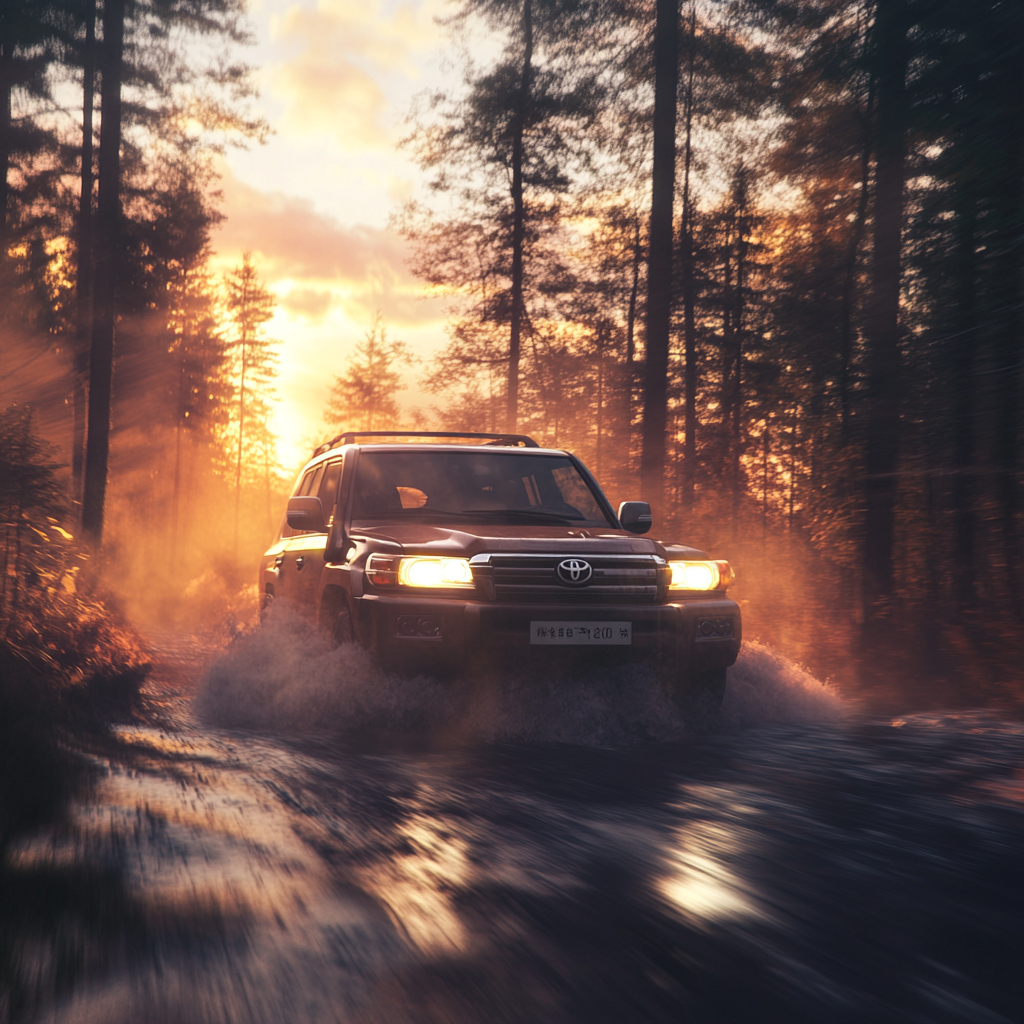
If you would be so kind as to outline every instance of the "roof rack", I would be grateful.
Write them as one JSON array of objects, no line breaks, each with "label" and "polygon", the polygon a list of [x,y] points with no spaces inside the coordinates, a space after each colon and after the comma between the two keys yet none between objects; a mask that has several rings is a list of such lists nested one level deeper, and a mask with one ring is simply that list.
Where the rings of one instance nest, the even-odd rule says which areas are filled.
[{"label": "roof rack", "polygon": [[339,445],[355,443],[355,438],[375,437],[480,439],[489,441],[488,446],[521,446],[531,448],[539,448],[538,443],[529,436],[509,433],[441,432],[431,432],[391,430],[387,431],[353,431],[345,432],[318,446],[311,457],[315,457]]}]

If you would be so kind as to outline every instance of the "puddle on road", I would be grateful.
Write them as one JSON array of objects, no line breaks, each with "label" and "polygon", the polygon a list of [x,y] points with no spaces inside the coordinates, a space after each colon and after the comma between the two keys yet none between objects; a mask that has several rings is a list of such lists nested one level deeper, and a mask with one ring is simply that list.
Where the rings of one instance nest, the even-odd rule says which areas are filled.
[{"label": "puddle on road", "polygon": [[[997,886],[1006,826],[977,804],[961,815],[960,800],[994,801],[1024,775],[989,770],[1020,738],[979,719],[937,722],[909,715],[902,726],[850,722],[836,694],[764,646],[750,643],[732,674],[722,714],[697,735],[640,673],[581,680],[513,678],[476,694],[429,679],[399,679],[374,671],[360,651],[332,649],[295,626],[279,626],[240,638],[210,666],[192,711],[180,706],[163,727],[123,726],[124,760],[108,763],[94,802],[80,808],[68,834],[20,847],[19,865],[104,864],[122,880],[125,908],[109,933],[79,931],[79,946],[106,944],[105,960],[79,971],[79,986],[33,1018],[58,1024],[288,1024],[607,1020],[831,1020],[894,1019],[880,1000],[913,976],[983,1004],[992,992],[921,966],[924,955],[956,965],[964,922],[961,904],[931,898],[945,868],[930,846],[955,834],[964,863],[989,864],[980,884]],[[453,740],[406,753],[351,742],[351,732],[387,720]],[[992,894],[965,889],[962,906],[991,901],[989,917],[977,919],[979,948],[992,951]]]},{"label": "puddle on road", "polygon": [[[115,961],[79,987],[72,997],[33,1019],[66,1022],[207,1021],[248,1023],[335,1020],[358,1003],[362,992],[380,970],[403,962],[406,946],[384,909],[363,893],[342,891],[329,867],[306,838],[299,838],[288,812],[261,781],[241,770],[216,763],[218,754],[236,762],[235,754],[212,739],[127,729],[135,753],[176,754],[171,774],[112,765],[91,804],[78,808],[73,826],[64,838],[23,844],[14,860],[15,869],[25,873],[48,865],[89,862],[117,870],[137,918],[121,923],[125,941]],[[258,764],[259,750],[247,752]]]}]

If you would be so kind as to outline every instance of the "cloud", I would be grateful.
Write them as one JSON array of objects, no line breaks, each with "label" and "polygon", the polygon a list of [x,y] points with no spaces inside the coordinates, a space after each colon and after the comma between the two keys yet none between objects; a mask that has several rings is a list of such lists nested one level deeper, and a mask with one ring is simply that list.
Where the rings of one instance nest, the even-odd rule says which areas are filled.
[{"label": "cloud", "polygon": [[423,288],[406,267],[407,248],[402,238],[389,230],[362,225],[346,226],[318,211],[310,200],[274,192],[264,193],[238,180],[225,165],[222,169],[223,212],[226,216],[213,241],[223,267],[238,264],[243,251],[250,250],[257,255],[261,277],[280,295],[283,309],[313,319],[322,319],[332,308],[341,307],[357,322],[367,323],[378,308],[388,322],[400,326],[417,326],[436,321],[443,315],[439,300],[422,300]]},{"label": "cloud", "polygon": [[326,315],[334,303],[332,291],[309,288],[294,288],[279,299],[280,305],[286,310],[291,313],[305,316],[315,321],[322,320]]},{"label": "cloud", "polygon": [[289,103],[283,126],[300,134],[332,133],[347,151],[362,148],[376,148],[390,144],[390,126],[384,123],[390,108],[381,84],[399,73],[409,79],[418,77],[417,56],[436,39],[436,28],[427,14],[406,4],[386,15],[375,0],[320,0],[314,9],[294,5],[271,25],[275,40],[295,51],[289,59],[270,69],[271,90]]}]

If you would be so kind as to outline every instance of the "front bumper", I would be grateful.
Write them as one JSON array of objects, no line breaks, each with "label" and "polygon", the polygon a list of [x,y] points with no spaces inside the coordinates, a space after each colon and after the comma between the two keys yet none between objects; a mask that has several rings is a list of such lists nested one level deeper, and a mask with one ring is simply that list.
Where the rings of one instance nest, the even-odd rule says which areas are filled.
[{"label": "front bumper", "polygon": [[[411,662],[437,660],[459,665],[481,656],[519,659],[533,654],[550,659],[553,651],[565,657],[580,657],[585,650],[613,660],[639,660],[654,655],[689,673],[727,667],[736,661],[742,638],[741,610],[735,602],[723,597],[676,600],[667,604],[587,604],[583,603],[517,604],[443,598],[374,595],[361,598],[361,617],[379,644],[385,644],[395,654]],[[632,623],[632,645],[619,647],[540,646],[530,645],[530,623],[534,621],[628,621]]]}]

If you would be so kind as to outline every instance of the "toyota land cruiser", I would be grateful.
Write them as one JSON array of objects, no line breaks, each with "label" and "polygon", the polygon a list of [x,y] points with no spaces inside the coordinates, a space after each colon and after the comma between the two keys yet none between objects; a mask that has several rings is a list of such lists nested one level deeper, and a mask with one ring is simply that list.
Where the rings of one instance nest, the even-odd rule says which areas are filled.
[{"label": "toyota land cruiser", "polygon": [[297,480],[278,539],[264,554],[259,575],[264,604],[283,602],[316,621],[338,641],[355,641],[369,648],[383,668],[465,665],[478,655],[512,659],[585,658],[589,647],[603,660],[657,658],[677,696],[699,695],[717,705],[725,692],[726,668],[736,661],[741,639],[741,609],[725,595],[732,578],[729,565],[687,545],[643,539],[653,522],[647,502],[623,502],[616,513],[583,463],[569,452],[542,448],[523,435],[382,432],[347,432],[318,447]]}]

